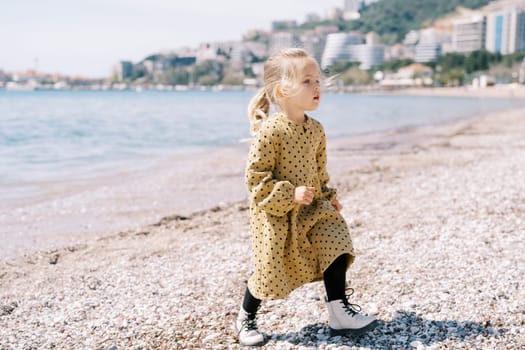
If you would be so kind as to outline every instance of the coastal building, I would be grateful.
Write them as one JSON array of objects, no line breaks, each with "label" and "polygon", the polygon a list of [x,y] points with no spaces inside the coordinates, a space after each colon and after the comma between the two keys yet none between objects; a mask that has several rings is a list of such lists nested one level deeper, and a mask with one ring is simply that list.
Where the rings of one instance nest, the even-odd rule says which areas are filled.
[{"label": "coastal building", "polygon": [[313,30],[311,31],[307,31],[300,35],[299,39],[303,48],[313,57],[319,62],[321,61],[323,51],[326,41],[325,36],[320,36]]},{"label": "coastal building", "polygon": [[1,69],[0,70],[0,82],[4,82],[10,80],[11,78],[12,77]]},{"label": "coastal building", "polygon": [[346,20],[352,20],[359,19],[360,17],[360,13],[364,5],[362,0],[346,0],[344,1],[343,14],[343,18]]},{"label": "coastal building", "polygon": [[363,70],[367,70],[379,65],[383,64],[385,59],[385,47],[380,43],[380,39],[378,34],[374,32],[368,32],[365,37],[365,45],[356,45],[350,47],[352,57],[354,61],[360,62],[359,68]]},{"label": "coastal building", "polygon": [[157,71],[162,69],[163,68],[161,65],[159,66],[156,61],[150,58],[143,60],[142,64],[147,73],[151,75],[155,73]]},{"label": "coastal building", "polygon": [[524,7],[512,6],[487,14],[486,27],[486,36],[485,47],[489,52],[498,53],[505,55],[525,50],[525,11]]},{"label": "coastal building", "polygon": [[350,32],[348,33],[333,33],[328,35],[321,60],[321,68],[324,69],[333,64],[339,62],[360,62],[359,68],[365,70],[384,63],[385,51],[384,46],[379,43],[379,37],[373,32],[367,34],[365,39],[361,33],[357,32]]},{"label": "coastal building", "polygon": [[441,49],[441,44],[437,43],[422,43],[415,46],[415,54],[414,58],[415,62],[421,63],[425,63],[434,62],[440,57],[442,52]]},{"label": "coastal building", "polygon": [[354,45],[361,45],[365,42],[362,34],[358,32],[349,32],[347,33],[333,33],[327,35],[326,43],[321,60],[321,68],[325,69],[327,67],[337,62],[347,62],[353,60],[351,49],[350,47]]},{"label": "coastal building", "polygon": [[403,40],[403,44],[408,47],[413,46],[411,47],[415,47],[419,41],[419,31],[415,30],[410,30],[405,36],[405,37]]},{"label": "coastal building", "polygon": [[318,62],[321,62],[324,49],[326,45],[327,37],[330,34],[339,32],[338,27],[334,26],[326,25],[316,26],[313,30],[303,32],[299,37],[300,45],[314,57]]},{"label": "coastal building", "polygon": [[525,58],[524,58],[521,64],[518,77],[518,82],[521,84],[525,84]]},{"label": "coastal building", "polygon": [[419,63],[423,63],[434,62],[441,56],[443,46],[451,42],[451,36],[448,32],[440,30],[433,28],[427,28],[421,30],[417,32],[417,43],[414,47],[414,60]]},{"label": "coastal building", "polygon": [[326,12],[326,19],[331,20],[335,20],[342,19],[344,14],[343,10],[341,8],[337,7],[330,7]]},{"label": "coastal building", "polygon": [[132,77],[133,73],[133,65],[131,61],[121,61],[115,65],[113,70],[113,74],[118,81],[123,81]]},{"label": "coastal building", "polygon": [[481,50],[485,48],[486,18],[483,14],[479,13],[467,18],[458,19],[453,22],[452,43],[452,47],[455,52],[464,53],[469,53],[473,51]]},{"label": "coastal building", "polygon": [[399,59],[412,59],[412,61],[415,57],[415,53],[413,49],[409,49],[406,45],[402,44],[395,44],[395,45],[387,47],[385,47],[385,61],[387,61]]},{"label": "coastal building", "polygon": [[266,44],[262,42],[254,41],[248,41],[244,42],[240,42],[236,45],[234,45],[230,53],[230,62],[234,65],[245,64],[264,59],[267,55],[268,50]]},{"label": "coastal building", "polygon": [[400,87],[423,86],[428,86],[432,85],[433,81],[432,76],[434,71],[430,67],[423,65],[419,63],[414,63],[407,66],[400,68],[397,72],[393,73],[386,73],[383,79],[379,82],[381,86],[388,87]]},{"label": "coastal building", "polygon": [[269,53],[270,55],[284,48],[291,47],[298,47],[302,46],[299,38],[294,32],[288,31],[279,31],[271,33],[269,41]]},{"label": "coastal building", "polygon": [[407,78],[418,79],[416,78],[428,79],[432,77],[433,71],[431,67],[417,63],[414,63],[407,66],[402,67],[397,71],[397,76],[402,79]]},{"label": "coastal building", "polygon": [[185,67],[190,66],[196,63],[196,56],[189,56],[181,57],[172,53],[168,54],[163,54],[153,55],[145,59],[141,64],[144,68],[148,74],[153,75],[164,71],[168,69],[173,68]]},{"label": "coastal building", "polygon": [[196,58],[196,63],[199,64],[205,61],[215,60],[218,58],[216,45],[215,45],[211,43],[201,43],[194,53]]},{"label": "coastal building", "polygon": [[380,65],[384,62],[385,52],[383,45],[374,45],[362,44],[360,45],[353,45],[349,47],[350,61],[356,62],[360,62],[359,68],[363,70],[367,70],[379,65]]},{"label": "coastal building", "polygon": [[314,30],[316,35],[323,38],[326,42],[326,37],[330,34],[337,33],[341,32],[340,31],[338,27],[334,25],[319,25],[321,26],[316,26]]}]

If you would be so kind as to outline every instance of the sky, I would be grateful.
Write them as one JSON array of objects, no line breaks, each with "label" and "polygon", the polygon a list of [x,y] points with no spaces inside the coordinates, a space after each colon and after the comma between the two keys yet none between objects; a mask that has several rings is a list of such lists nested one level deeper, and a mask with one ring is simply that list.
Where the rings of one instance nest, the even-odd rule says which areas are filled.
[{"label": "sky", "polygon": [[136,63],[151,54],[166,50],[171,50],[186,46],[194,48],[203,42],[216,41],[241,40],[244,33],[251,29],[270,30],[272,20],[295,19],[300,23],[304,22],[306,14],[314,12],[324,16],[328,9],[343,6],[344,0],[261,0],[255,1],[243,0],[28,0],[3,1],[0,7],[0,70],[12,72],[35,69],[41,72],[83,76],[93,78],[109,76],[112,66],[122,60],[129,60]]}]

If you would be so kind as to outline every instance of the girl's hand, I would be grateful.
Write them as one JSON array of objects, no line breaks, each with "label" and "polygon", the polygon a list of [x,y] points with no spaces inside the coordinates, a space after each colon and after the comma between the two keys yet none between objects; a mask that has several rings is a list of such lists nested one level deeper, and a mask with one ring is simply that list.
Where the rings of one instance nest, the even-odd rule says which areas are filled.
[{"label": "girl's hand", "polygon": [[333,207],[334,207],[337,212],[340,212],[342,209],[343,208],[339,201],[336,199],[334,199],[331,203]]},{"label": "girl's hand", "polygon": [[294,202],[296,203],[308,205],[313,201],[315,193],[315,187],[301,186],[295,188],[294,193]]}]

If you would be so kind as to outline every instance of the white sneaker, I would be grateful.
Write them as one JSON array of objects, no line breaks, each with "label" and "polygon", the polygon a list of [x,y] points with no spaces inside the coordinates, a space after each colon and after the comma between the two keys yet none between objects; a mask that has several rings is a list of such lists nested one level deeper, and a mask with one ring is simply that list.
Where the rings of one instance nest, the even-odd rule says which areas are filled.
[{"label": "white sneaker", "polygon": [[259,346],[264,344],[265,340],[263,334],[258,331],[256,320],[256,314],[249,314],[241,307],[240,311],[234,326],[238,336],[239,341],[242,345],[249,346]]},{"label": "white sneaker", "polygon": [[330,330],[332,335],[349,335],[358,336],[370,331],[376,327],[378,323],[374,317],[369,316],[358,313],[348,301],[340,299],[327,302],[328,309],[330,318],[329,322]]}]

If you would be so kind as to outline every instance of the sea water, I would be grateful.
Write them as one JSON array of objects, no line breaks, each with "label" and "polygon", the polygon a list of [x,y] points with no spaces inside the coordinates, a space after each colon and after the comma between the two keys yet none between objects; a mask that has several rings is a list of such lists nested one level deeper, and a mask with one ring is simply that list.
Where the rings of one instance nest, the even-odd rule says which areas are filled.
[{"label": "sea water", "polygon": [[[246,199],[243,176],[248,144],[238,142],[249,137],[249,126],[246,109],[253,92],[200,92],[62,91],[13,92],[0,90],[0,241],[2,248],[0,259],[10,259],[35,250],[44,250],[88,241],[93,237],[145,227],[173,214],[186,215],[213,207]],[[329,140],[380,131],[440,123],[525,106],[522,100],[377,95],[323,94],[320,108],[310,114],[323,123]]]},{"label": "sea water", "polygon": [[[123,168],[144,167],[149,163],[166,156],[193,152],[235,144],[250,136],[246,108],[254,92],[244,91],[214,92],[210,91],[169,92],[97,91],[42,91],[22,92],[0,91],[0,196],[5,204],[38,191],[39,184],[75,178],[88,178],[110,173]],[[310,114],[323,123],[328,137],[346,137],[356,134],[421,125],[439,123],[462,118],[468,118],[494,111],[525,105],[524,101],[513,99],[396,96],[389,95],[323,94],[320,108]]]}]

